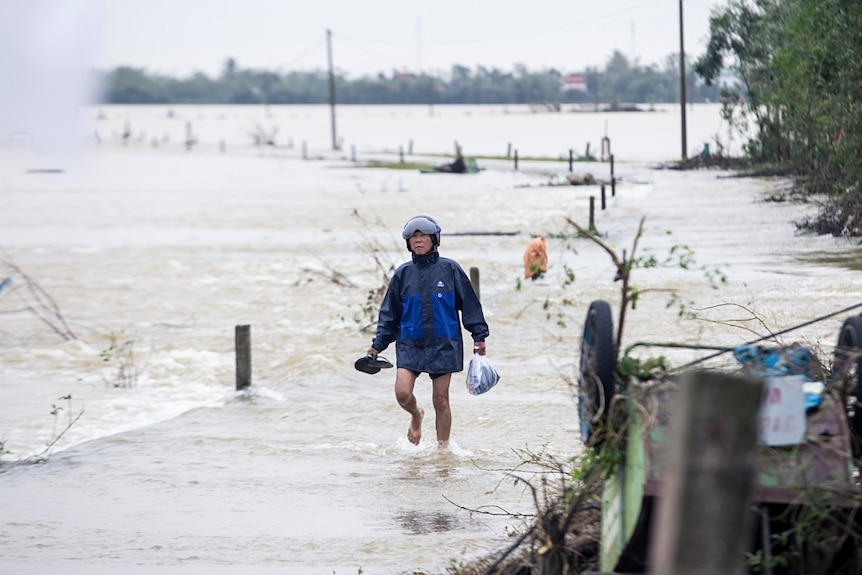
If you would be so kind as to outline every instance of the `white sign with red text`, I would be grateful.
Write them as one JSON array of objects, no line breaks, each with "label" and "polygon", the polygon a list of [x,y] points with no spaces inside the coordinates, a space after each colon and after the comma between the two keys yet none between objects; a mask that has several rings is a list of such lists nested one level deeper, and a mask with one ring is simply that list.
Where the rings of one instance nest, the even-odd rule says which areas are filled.
[{"label": "white sign with red text", "polygon": [[798,444],[804,442],[806,427],[806,419],[805,396],[802,385],[808,381],[803,375],[794,375],[770,378],[764,378],[764,388],[758,418],[758,443],[773,446],[782,446]]}]

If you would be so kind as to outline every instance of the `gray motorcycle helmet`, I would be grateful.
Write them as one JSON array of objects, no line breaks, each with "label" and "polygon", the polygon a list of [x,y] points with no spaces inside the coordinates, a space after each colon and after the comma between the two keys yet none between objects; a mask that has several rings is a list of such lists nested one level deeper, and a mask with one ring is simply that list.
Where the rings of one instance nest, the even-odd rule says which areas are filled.
[{"label": "gray motorcycle helmet", "polygon": [[440,242],[440,236],[441,228],[434,219],[426,215],[417,215],[408,220],[403,229],[401,237],[405,240],[408,251],[410,251],[409,239],[417,230],[431,236],[433,246],[439,246]]}]

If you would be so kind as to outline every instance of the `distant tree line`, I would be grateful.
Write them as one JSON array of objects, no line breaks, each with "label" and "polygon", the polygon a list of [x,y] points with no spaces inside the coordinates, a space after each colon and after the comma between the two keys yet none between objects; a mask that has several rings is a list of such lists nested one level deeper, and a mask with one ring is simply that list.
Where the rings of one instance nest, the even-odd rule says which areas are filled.
[{"label": "distant tree line", "polygon": [[[564,74],[557,70],[531,71],[519,64],[511,72],[479,66],[475,70],[459,65],[453,66],[448,77],[423,74],[396,73],[351,79],[340,73],[335,73],[336,101],[343,104],[536,104],[558,106],[564,103],[631,104],[679,102],[679,75],[678,57],[668,56],[664,67],[634,65],[621,52],[615,52],[609,59],[604,69],[588,68],[580,74],[584,81],[580,89],[564,91],[561,87]],[[275,73],[270,71],[240,68],[234,59],[227,59],[218,78],[197,73],[185,78],[175,78],[147,73],[143,68],[119,67],[103,74],[104,103],[125,104],[324,104],[329,102],[329,76],[327,71]],[[687,73],[687,101],[714,101],[719,97],[720,88],[697,82],[694,73]]]},{"label": "distant tree line", "polygon": [[775,172],[795,176],[799,184],[796,189],[808,198],[815,195],[822,208],[818,216],[801,224],[803,228],[823,233],[853,236],[862,236],[862,68],[862,11],[859,0],[728,0],[728,4],[710,18],[710,36],[706,52],[694,65],[696,73],[709,84],[715,85],[725,71],[730,70],[740,79],[742,92],[724,89],[724,117],[745,134],[750,123],[755,127],[746,147],[748,157],[775,166]]}]

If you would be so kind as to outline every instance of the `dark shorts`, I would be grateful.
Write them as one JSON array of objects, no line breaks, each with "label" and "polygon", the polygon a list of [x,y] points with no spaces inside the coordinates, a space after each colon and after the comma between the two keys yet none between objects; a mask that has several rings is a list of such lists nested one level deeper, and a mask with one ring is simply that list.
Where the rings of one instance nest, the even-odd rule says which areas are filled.
[{"label": "dark shorts", "polygon": [[[446,373],[433,374],[429,373],[429,377],[433,380],[444,375],[446,375]],[[414,370],[410,370],[414,375],[418,377],[422,372],[418,372]]]}]

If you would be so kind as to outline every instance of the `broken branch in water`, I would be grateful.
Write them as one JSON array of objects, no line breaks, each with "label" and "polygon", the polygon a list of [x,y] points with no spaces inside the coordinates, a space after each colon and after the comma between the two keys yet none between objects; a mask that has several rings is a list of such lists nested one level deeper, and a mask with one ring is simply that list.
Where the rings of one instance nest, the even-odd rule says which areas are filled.
[{"label": "broken branch in water", "polygon": [[[13,285],[12,292],[17,294],[19,298],[24,304],[23,308],[11,312],[29,311],[65,340],[75,340],[79,339],[66,320],[54,299],[32,278],[18,266],[3,249],[0,255],[0,265],[4,266],[13,272],[12,279],[8,278],[4,280],[7,285]],[[24,287],[18,288],[14,279],[16,275],[22,282]]]}]

